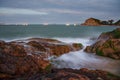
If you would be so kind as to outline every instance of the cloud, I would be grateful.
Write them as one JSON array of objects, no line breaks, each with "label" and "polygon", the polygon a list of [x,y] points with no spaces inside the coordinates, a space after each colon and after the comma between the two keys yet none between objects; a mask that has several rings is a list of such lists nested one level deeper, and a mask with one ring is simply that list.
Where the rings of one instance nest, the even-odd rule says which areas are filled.
[{"label": "cloud", "polygon": [[54,8],[41,8],[43,9],[39,9],[37,10],[41,12],[42,10],[42,12],[51,13],[52,15],[55,14],[59,14],[60,16],[60,13],[62,17],[63,13],[65,15],[66,13],[66,15],[70,14],[74,16],[77,15],[93,15],[97,14],[95,15],[103,14],[101,15],[108,14],[105,10],[104,12],[99,11],[95,11],[97,12],[93,11],[81,10],[68,9]]},{"label": "cloud", "polygon": [[29,9],[25,9],[15,8],[0,8],[0,14],[5,15],[13,15],[17,14],[22,15],[47,15],[49,13],[43,12],[41,12]]},{"label": "cloud", "polygon": [[39,9],[37,10],[49,13],[53,13],[66,14],[81,14],[81,12],[76,10],[69,9],[65,9],[53,8],[41,8],[43,9]]},{"label": "cloud", "polygon": [[37,23],[48,22],[57,23],[74,22],[79,22],[85,20],[87,18],[92,17],[97,18],[102,20],[103,19],[118,19],[120,17],[119,12],[120,14],[119,6],[120,0],[0,0],[0,22],[20,22],[25,21],[33,23],[39,22]]}]

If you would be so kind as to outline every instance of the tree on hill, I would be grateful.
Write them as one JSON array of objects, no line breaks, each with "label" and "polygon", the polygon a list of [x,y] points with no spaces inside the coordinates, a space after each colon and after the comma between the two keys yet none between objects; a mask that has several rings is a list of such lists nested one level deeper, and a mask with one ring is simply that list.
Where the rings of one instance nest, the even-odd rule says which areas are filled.
[{"label": "tree on hill", "polygon": [[120,25],[120,20],[118,20],[118,21],[113,24],[115,25]]},{"label": "tree on hill", "polygon": [[112,25],[114,21],[115,20],[110,19],[112,20],[108,20],[109,25]]}]

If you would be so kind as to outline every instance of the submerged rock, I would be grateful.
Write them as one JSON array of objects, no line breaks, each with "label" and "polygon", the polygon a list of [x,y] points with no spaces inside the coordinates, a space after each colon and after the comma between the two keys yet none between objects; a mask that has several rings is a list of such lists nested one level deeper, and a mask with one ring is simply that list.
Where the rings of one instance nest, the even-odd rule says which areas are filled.
[{"label": "submerged rock", "polygon": [[109,57],[115,59],[120,59],[120,28],[118,28],[110,32],[102,33],[98,38],[97,42],[90,46],[87,46],[85,50],[85,51],[89,53],[96,53],[98,55]]},{"label": "submerged rock", "polygon": [[72,51],[80,50],[82,47],[83,46],[79,46],[75,43],[76,44],[68,44],[61,42],[57,40],[51,39],[35,38],[30,38],[32,39],[20,40],[8,42],[0,41],[0,79],[9,79],[21,77],[26,77],[33,76],[31,75],[38,73],[36,72],[43,73],[47,72],[48,69],[49,71],[50,65],[49,59],[48,61],[47,59],[48,57],[54,55],[58,56],[69,52]]}]

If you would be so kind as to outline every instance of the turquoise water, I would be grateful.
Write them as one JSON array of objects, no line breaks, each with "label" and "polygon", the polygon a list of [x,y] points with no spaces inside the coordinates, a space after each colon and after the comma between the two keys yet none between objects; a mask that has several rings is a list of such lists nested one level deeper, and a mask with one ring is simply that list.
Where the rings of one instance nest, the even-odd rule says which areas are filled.
[{"label": "turquoise water", "polygon": [[81,26],[76,26],[70,25],[72,26],[58,25],[45,25],[47,26],[41,25],[30,25],[26,26],[22,25],[6,25],[2,26],[1,24],[0,29],[0,39],[7,40],[17,39],[21,38],[34,37],[39,37],[54,38],[54,37],[67,38],[67,37],[70,38],[82,38],[97,37],[100,33],[112,30],[116,28],[115,26],[110,26],[108,27],[109,26],[104,27],[106,26],[102,27],[101,26],[95,27],[93,27],[89,26],[91,27]]}]

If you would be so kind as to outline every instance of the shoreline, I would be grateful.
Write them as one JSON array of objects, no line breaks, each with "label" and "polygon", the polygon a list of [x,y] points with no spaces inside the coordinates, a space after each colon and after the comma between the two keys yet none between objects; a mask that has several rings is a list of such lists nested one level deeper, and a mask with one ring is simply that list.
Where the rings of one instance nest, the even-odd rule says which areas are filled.
[{"label": "shoreline", "polygon": [[[109,77],[115,72],[118,72],[115,74],[119,74],[120,73],[119,68],[120,64],[116,57],[113,60],[111,57],[107,56],[103,56],[94,54],[96,52],[91,52],[91,54],[84,52],[85,48],[87,48],[86,51],[91,51],[93,50],[89,48],[93,46],[95,48],[93,44],[97,44],[99,48],[99,44],[95,43],[98,41],[96,40],[92,43],[90,41],[89,43],[88,37],[85,42],[84,40],[79,38],[79,39],[72,38],[73,41],[70,41],[70,39],[60,39],[62,40],[55,38],[54,39],[48,38],[32,38],[26,37],[28,38],[24,38],[10,41],[7,42],[3,41],[0,40],[0,50],[1,64],[0,68],[2,73],[0,73],[0,78],[8,79],[13,78],[18,79],[21,77],[25,78],[28,76],[30,76],[26,78],[29,78],[28,80],[30,80],[31,77],[34,77],[38,75],[42,75],[42,77],[41,76],[36,77],[41,79],[43,77],[48,78],[54,78],[56,77],[52,74],[54,73],[59,76],[60,76],[61,71],[65,74],[72,78],[76,78],[71,76],[74,76],[69,74],[72,74],[70,73],[76,74],[75,76],[79,75],[80,76],[84,75],[86,77],[85,80],[95,78],[95,80],[99,77],[106,80],[109,80]],[[104,39],[104,36],[105,35],[106,37],[110,37],[109,34],[112,35],[113,39],[114,39],[115,43],[119,43],[119,32],[120,29],[118,28],[114,30],[105,34],[97,39]],[[62,68],[64,69],[60,69],[51,64],[51,62],[49,61],[53,61],[56,65],[64,67]],[[111,45],[106,48],[115,48],[113,44],[109,43],[106,44]],[[47,58],[51,56],[55,56],[56,57],[53,59],[49,60]],[[114,76],[110,77],[114,79],[111,80],[117,80],[113,78],[117,78],[119,79],[120,77]],[[108,70],[113,70],[113,73],[108,73],[110,72],[112,72]],[[67,74],[66,72],[64,68],[67,68]],[[77,68],[78,67],[80,69],[76,70],[75,67]],[[25,74],[27,76],[22,76],[21,75]],[[48,77],[49,73],[52,76]],[[80,70],[80,74],[75,72],[79,72]],[[113,35],[117,33],[116,32],[118,33],[117,35]],[[85,46],[88,46],[89,44],[89,47],[88,48]],[[90,78],[89,75],[92,75]],[[111,38],[108,40],[112,40]],[[106,42],[107,42],[106,38],[105,41]],[[101,45],[103,44],[105,43],[101,43]],[[81,70],[81,66],[83,66],[82,68]],[[117,46],[117,44],[114,45]],[[81,79],[81,77],[78,78]],[[118,47],[119,49],[119,44]],[[55,60],[55,63],[54,61],[55,58]],[[58,61],[56,61],[57,60],[58,58]],[[96,70],[91,70],[94,69]],[[16,76],[20,76],[18,77]]]}]

